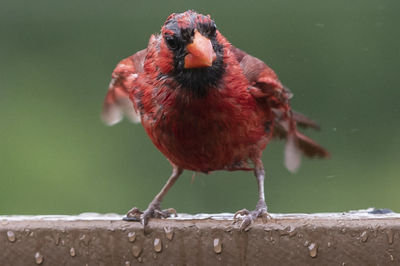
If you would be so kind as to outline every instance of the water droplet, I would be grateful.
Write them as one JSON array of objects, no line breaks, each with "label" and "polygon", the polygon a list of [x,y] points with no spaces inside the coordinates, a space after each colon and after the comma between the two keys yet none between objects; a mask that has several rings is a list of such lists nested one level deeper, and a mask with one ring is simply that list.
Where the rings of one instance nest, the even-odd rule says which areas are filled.
[{"label": "water droplet", "polygon": [[132,248],[132,253],[135,258],[138,258],[140,255],[142,251],[142,247],[138,245],[133,245]]},{"label": "water droplet", "polygon": [[136,239],[136,233],[134,232],[129,232],[128,234],[128,238],[129,242],[134,242]]},{"label": "water droplet", "polygon": [[138,260],[138,262],[141,262],[139,263],[143,262],[143,258],[141,257],[139,257]]},{"label": "water droplet", "polygon": [[394,234],[392,230],[388,230],[387,233],[388,242],[389,244],[393,244],[394,236]]},{"label": "water droplet", "polygon": [[328,241],[327,246],[329,249],[332,245],[332,243],[330,242],[329,243]]},{"label": "water droplet", "polygon": [[125,266],[130,266],[131,265],[130,261],[125,261]]},{"label": "water droplet", "polygon": [[34,258],[35,256],[35,260],[36,264],[40,265],[41,264],[42,264],[44,260],[43,255],[42,255],[38,252],[36,252]]},{"label": "water droplet", "polygon": [[306,247],[310,245],[310,241],[306,240],[303,245]]},{"label": "water droplet", "polygon": [[70,250],[70,252],[69,250],[71,257],[75,257],[76,256],[76,252],[74,248],[72,246]]},{"label": "water droplet", "polygon": [[219,238],[215,238],[213,241],[213,245],[215,253],[220,254],[222,251],[222,243],[220,239]]},{"label": "water droplet", "polygon": [[157,252],[161,252],[162,250],[162,243],[161,239],[157,238],[155,238],[154,241],[154,250]]},{"label": "water droplet", "polygon": [[10,242],[14,242],[16,241],[16,237],[14,232],[12,231],[7,231],[7,237]]},{"label": "water droplet", "polygon": [[80,236],[79,239],[79,240],[83,242],[85,246],[88,246],[90,242],[90,238],[86,235],[84,234]]},{"label": "water droplet", "polygon": [[368,235],[367,231],[363,231],[360,236],[360,238],[362,242],[366,242],[368,239]]},{"label": "water droplet", "polygon": [[164,227],[165,234],[167,239],[171,241],[173,239],[174,233],[172,228],[168,227]]},{"label": "water droplet", "polygon": [[343,228],[340,230],[342,234],[346,234],[347,231],[346,228]]},{"label": "water droplet", "polygon": [[313,258],[315,258],[317,256],[318,248],[318,247],[315,243],[311,243],[308,247],[310,256]]}]

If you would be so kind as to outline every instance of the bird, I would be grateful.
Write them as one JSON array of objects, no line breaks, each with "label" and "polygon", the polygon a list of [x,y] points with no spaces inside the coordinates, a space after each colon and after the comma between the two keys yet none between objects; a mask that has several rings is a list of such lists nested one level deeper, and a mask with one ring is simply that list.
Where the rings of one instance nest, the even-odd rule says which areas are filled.
[{"label": "bird", "polygon": [[284,162],[289,171],[295,172],[301,163],[301,156],[326,158],[330,157],[329,152],[315,141],[299,132],[299,127],[320,129],[317,123],[301,113],[292,110],[290,103],[293,94],[287,87],[283,86],[275,72],[264,62],[234,46],[221,34],[210,15],[204,15],[191,10],[181,13],[173,13],[165,20],[160,33],[151,35],[147,48],[141,50],[119,62],[112,73],[112,78],[103,105],[101,116],[106,124],[113,125],[120,121],[126,116],[135,123],[140,121],[152,142],[168,160],[172,166],[172,173],[166,183],[143,212],[134,206],[126,215],[125,220],[140,221],[145,227],[151,218],[167,218],[177,213],[174,209],[161,210],[161,203],[168,191],[172,187],[184,170],[208,174],[217,170],[236,171],[253,171],[258,185],[258,200],[254,210],[242,209],[235,213],[234,222],[240,223],[240,229],[246,229],[258,218],[269,218],[264,189],[265,171],[262,160],[262,153],[272,139],[281,139],[286,141],[284,152]]}]

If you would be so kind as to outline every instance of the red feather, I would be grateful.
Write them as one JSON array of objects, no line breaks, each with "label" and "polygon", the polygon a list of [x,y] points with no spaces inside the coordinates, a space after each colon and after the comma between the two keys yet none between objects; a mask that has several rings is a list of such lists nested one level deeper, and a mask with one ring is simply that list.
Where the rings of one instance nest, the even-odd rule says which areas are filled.
[{"label": "red feather", "polygon": [[[318,128],[317,124],[306,116],[291,110],[290,101],[292,93],[282,85],[274,71],[260,60],[231,45],[215,28],[209,16],[204,16],[191,11],[180,14],[172,14],[167,20],[160,34],[151,37],[147,48],[121,61],[113,72],[111,84],[104,103],[103,118],[107,123],[112,124],[119,121],[123,112],[134,120],[135,114],[139,114],[142,124],[153,143],[169,160],[176,169],[185,169],[206,173],[216,170],[254,170],[258,179],[263,175],[261,156],[269,141],[275,137],[286,139],[285,162],[288,169],[294,171],[299,167],[301,153],[309,157],[329,157],[329,153],[315,142],[298,131],[297,126]],[[197,97],[184,84],[197,89],[197,85],[190,82],[202,82],[218,76],[217,70],[211,73],[203,69],[181,69],[179,63],[188,52],[177,55],[177,38],[186,39],[190,43],[195,42],[196,35],[200,37],[202,45],[211,45],[209,39],[213,42],[213,52],[219,56],[213,64],[217,69],[218,59],[221,63],[222,74],[218,81],[208,85],[206,92]],[[126,103],[128,96],[133,103],[134,111]],[[194,80],[196,73],[206,73],[203,75]],[[203,66],[201,62],[192,66]],[[173,172],[179,177],[180,171]],[[207,48],[196,51],[208,51]]]},{"label": "red feather", "polygon": [[[224,45],[224,58],[227,68],[223,80],[224,87],[212,90],[206,98],[194,99],[170,88],[177,86],[175,81],[166,75],[157,79],[158,74],[171,72],[172,66],[172,56],[162,38],[154,36],[150,39],[148,48],[137,53],[121,61],[114,70],[108,93],[104,102],[103,117],[109,125],[120,121],[123,112],[134,121],[137,120],[136,112],[141,114],[142,123],[152,141],[171,162],[186,169],[203,172],[222,169],[231,170],[243,169],[250,170],[247,160],[258,157],[273,136],[290,140],[287,145],[292,146],[285,151],[296,155],[298,150],[308,157],[329,157],[329,153],[316,143],[298,132],[296,126],[290,131],[288,124],[292,121],[306,127],[319,128],[316,123],[298,112],[291,112],[289,101],[292,95],[281,83],[273,70],[260,60],[231,45],[222,35],[218,33],[218,41]],[[126,101],[129,95],[135,107],[136,113],[128,108]],[[286,155],[286,158],[293,158],[295,155]],[[289,139],[288,135],[294,136],[294,140]],[[269,123],[269,129],[264,128]]]}]

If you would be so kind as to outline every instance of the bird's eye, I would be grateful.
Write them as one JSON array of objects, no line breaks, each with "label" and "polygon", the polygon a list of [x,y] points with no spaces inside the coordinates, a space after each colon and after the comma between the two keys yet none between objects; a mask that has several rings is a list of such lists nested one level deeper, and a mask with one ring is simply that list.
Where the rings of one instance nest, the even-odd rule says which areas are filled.
[{"label": "bird's eye", "polygon": [[209,35],[211,36],[215,36],[216,32],[216,28],[217,29],[215,24],[211,24],[209,30]]},{"label": "bird's eye", "polygon": [[165,40],[167,44],[169,47],[170,48],[174,50],[178,48],[178,43],[176,38],[171,36],[167,36],[166,38],[165,36]]}]

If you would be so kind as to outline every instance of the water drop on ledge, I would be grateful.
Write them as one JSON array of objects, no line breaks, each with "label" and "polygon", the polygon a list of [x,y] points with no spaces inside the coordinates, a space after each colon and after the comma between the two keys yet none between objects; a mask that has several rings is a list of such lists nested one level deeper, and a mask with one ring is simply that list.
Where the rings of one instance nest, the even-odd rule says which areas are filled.
[{"label": "water drop on ledge", "polygon": [[317,255],[318,251],[318,247],[315,243],[311,243],[308,247],[310,256],[313,258],[315,258]]},{"label": "water drop on ledge", "polygon": [[219,238],[215,238],[213,241],[214,252],[217,254],[220,254],[222,251],[222,243],[220,239]]},{"label": "water drop on ledge", "polygon": [[16,241],[16,237],[14,232],[12,231],[7,231],[7,237],[10,242],[14,242]]},{"label": "water drop on ledge", "polygon": [[366,242],[368,239],[368,235],[367,231],[363,231],[360,236],[360,238],[362,242]]},{"label": "water drop on ledge", "polygon": [[167,239],[171,241],[173,239],[174,233],[173,229],[169,227],[164,227],[165,234]]},{"label": "water drop on ledge", "polygon": [[72,246],[70,250],[69,253],[70,251],[70,256],[73,257],[77,256],[76,255],[76,252],[74,248]]},{"label": "water drop on ledge", "polygon": [[35,263],[39,265],[43,263],[44,260],[43,255],[42,255],[38,252],[36,252],[34,258],[35,256]]},{"label": "water drop on ledge", "polygon": [[160,252],[162,251],[162,242],[160,238],[155,238],[154,241],[154,250],[159,253]]},{"label": "water drop on ledge", "polygon": [[134,232],[129,232],[128,234],[128,238],[129,242],[134,242],[136,239],[136,233]]}]

